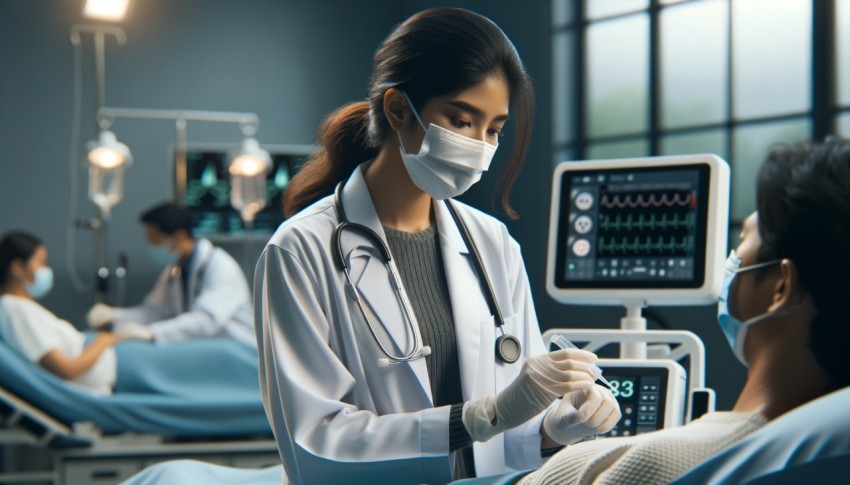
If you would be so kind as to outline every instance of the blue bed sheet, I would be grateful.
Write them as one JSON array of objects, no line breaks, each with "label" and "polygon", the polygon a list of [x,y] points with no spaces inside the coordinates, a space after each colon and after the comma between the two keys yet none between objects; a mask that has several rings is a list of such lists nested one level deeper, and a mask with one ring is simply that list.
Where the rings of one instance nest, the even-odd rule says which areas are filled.
[{"label": "blue bed sheet", "polygon": [[263,409],[258,380],[258,365],[256,349],[246,344],[230,339],[206,339],[163,345],[135,342],[126,342],[116,346],[118,366],[115,394],[108,396],[96,396],[85,390],[70,384],[25,359],[19,352],[0,341],[0,385],[65,424],[76,422],[93,422],[107,435],[131,431],[156,434],[177,438],[225,438],[255,436],[271,436],[271,430]]},{"label": "blue bed sheet", "polygon": [[281,485],[283,478],[283,466],[277,466],[261,469],[239,469],[227,467],[191,460],[176,460],[155,465],[147,468],[125,481],[120,485],[240,485],[244,484],[259,485]]}]

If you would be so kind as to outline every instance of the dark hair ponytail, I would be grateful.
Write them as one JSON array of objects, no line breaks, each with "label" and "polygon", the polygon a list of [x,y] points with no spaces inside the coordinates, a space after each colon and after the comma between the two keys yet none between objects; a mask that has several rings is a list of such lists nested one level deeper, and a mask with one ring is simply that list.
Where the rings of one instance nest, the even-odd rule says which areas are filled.
[{"label": "dark hair ponytail", "polygon": [[390,129],[383,111],[383,98],[388,89],[395,88],[404,91],[419,110],[431,98],[458,93],[483,81],[490,76],[503,76],[510,88],[511,122],[515,124],[515,138],[513,150],[499,180],[503,190],[501,196],[503,206],[510,217],[517,217],[509,203],[509,193],[522,166],[529,147],[534,111],[534,94],[531,81],[514,46],[501,29],[489,19],[467,10],[452,8],[433,8],[416,14],[395,28],[375,52],[368,100],[347,105],[328,116],[320,129],[319,150],[292,180],[284,196],[284,214],[289,217],[320,198],[331,193],[338,182],[347,178],[359,164],[377,155]]},{"label": "dark hair ponytail", "polygon": [[25,262],[31,258],[39,246],[43,245],[42,241],[32,234],[20,231],[12,231],[5,234],[0,241],[0,278],[0,286],[4,285],[9,274],[9,270],[13,261],[19,259]]},{"label": "dark hair ponytail", "polygon": [[319,149],[305,164],[299,173],[293,177],[283,199],[284,216],[290,217],[315,201],[332,192],[338,182],[349,177],[358,164],[377,155],[379,149],[371,145],[368,135],[369,117],[369,104],[363,101],[348,104],[333,112],[324,119],[319,132]]}]

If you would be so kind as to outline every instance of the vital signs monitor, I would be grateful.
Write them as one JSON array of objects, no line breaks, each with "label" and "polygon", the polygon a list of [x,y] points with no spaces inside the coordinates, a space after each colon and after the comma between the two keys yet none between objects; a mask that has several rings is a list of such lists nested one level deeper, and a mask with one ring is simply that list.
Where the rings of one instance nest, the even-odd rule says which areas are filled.
[{"label": "vital signs monitor", "polygon": [[547,266],[547,290],[552,297],[563,303],[615,305],[635,301],[651,304],[687,305],[712,302],[718,293],[722,276],[721,271],[726,249],[730,174],[727,163],[716,156],[707,154],[590,161],[562,162],[554,170]]},{"label": "vital signs monitor", "polygon": [[[232,207],[230,199],[230,179],[227,169],[227,150],[232,147],[213,145],[190,145],[186,151],[185,162],[178,159],[175,164],[175,194],[177,201],[188,209],[197,219],[195,234],[199,236],[209,236],[227,234],[238,234],[244,231],[244,225],[238,211]],[[284,219],[282,208],[282,197],[291,179],[310,155],[315,151],[315,147],[308,145],[266,145],[272,160],[272,169],[267,173],[266,188],[267,201],[264,208],[256,214],[253,224],[253,231],[272,233]]]}]

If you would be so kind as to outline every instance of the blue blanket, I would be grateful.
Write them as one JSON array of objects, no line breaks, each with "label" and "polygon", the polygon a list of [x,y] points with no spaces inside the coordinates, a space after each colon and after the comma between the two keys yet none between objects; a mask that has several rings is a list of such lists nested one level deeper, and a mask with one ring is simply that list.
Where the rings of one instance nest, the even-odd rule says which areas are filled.
[{"label": "blue blanket", "polygon": [[239,485],[245,484],[258,485],[281,485],[283,478],[283,466],[275,466],[263,469],[238,469],[190,460],[177,460],[158,464],[147,468],[121,484],[122,485]]},{"label": "blue blanket", "polygon": [[115,393],[111,396],[96,396],[85,390],[71,385],[24,358],[19,352],[0,341],[0,385],[65,424],[76,422],[92,422],[109,435],[129,431],[157,434],[175,438],[225,438],[255,436],[272,436],[262,405],[258,381],[258,365],[256,349],[244,343],[229,339],[205,339],[165,345],[155,345],[138,342],[125,342],[116,347],[118,366]]}]

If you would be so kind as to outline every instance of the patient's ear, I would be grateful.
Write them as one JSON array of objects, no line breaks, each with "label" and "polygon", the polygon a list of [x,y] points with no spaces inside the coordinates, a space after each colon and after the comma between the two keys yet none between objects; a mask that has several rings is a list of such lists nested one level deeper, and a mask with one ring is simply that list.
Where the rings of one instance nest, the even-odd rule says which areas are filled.
[{"label": "patient's ear", "polygon": [[772,301],[769,311],[774,311],[801,303],[809,299],[811,294],[800,283],[798,270],[795,263],[789,259],[784,259],[780,261],[780,278],[774,286],[773,290]]}]

